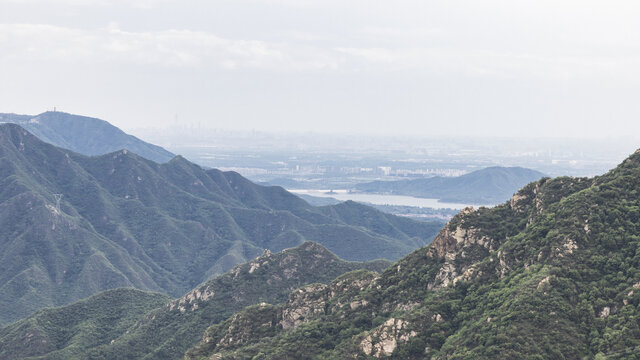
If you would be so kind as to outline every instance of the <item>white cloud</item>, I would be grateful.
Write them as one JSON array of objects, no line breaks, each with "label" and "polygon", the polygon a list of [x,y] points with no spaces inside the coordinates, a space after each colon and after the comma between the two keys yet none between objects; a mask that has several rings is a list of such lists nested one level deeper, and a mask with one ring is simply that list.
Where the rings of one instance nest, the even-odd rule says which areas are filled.
[{"label": "white cloud", "polygon": [[133,123],[146,116],[159,118],[174,111],[191,112],[183,117],[229,119],[259,127],[264,122],[269,128],[298,126],[311,119],[325,126],[341,127],[362,118],[359,126],[388,123],[411,132],[417,127],[429,132],[441,122],[467,128],[471,122],[483,122],[480,127],[499,132],[512,119],[524,118],[533,123],[543,118],[552,126],[556,120],[574,119],[577,129],[588,119],[604,118],[636,123],[640,109],[634,96],[640,81],[640,3],[636,0],[517,0],[426,0],[367,1],[359,0],[0,0],[0,73],[3,82],[13,86],[0,87],[0,101],[13,107],[51,104],[81,107],[91,114],[98,109],[116,109]]},{"label": "white cloud", "polygon": [[[249,68],[279,71],[313,71],[324,70],[348,72],[357,71],[405,71],[443,74],[452,73],[475,77],[494,76],[509,78],[571,78],[604,74],[636,72],[640,64],[640,56],[606,56],[550,55],[541,54],[440,47],[405,47],[397,45],[386,47],[330,47],[310,36],[305,40],[288,42],[270,42],[259,40],[229,39],[208,32],[191,30],[133,31],[122,30],[115,24],[96,29],[80,29],[41,24],[0,24],[0,59],[18,61],[55,61],[95,64],[104,63],[137,64],[167,67],[217,67],[227,69]],[[383,28],[365,30],[364,33],[383,34],[390,37],[421,36],[431,36],[439,31],[426,29],[403,29]]]},{"label": "white cloud", "polygon": [[526,79],[534,78],[543,79],[562,79],[588,77],[617,74],[627,76],[633,73],[637,73],[640,66],[640,56],[627,56],[623,57],[607,56],[554,56],[526,53],[500,52],[484,50],[445,48],[335,48],[340,52],[361,59],[361,63],[371,67],[383,68],[390,71],[409,70],[419,72],[424,71],[443,74],[459,74],[475,77],[517,78]]},{"label": "white cloud", "polygon": [[[114,25],[90,28],[86,21],[60,26],[72,18],[65,13],[55,25],[29,23],[0,25],[0,59],[13,59],[18,62],[40,59],[68,62],[123,64],[130,63],[169,67],[218,67],[228,69],[252,68],[279,71],[299,71],[384,72],[393,71],[515,78],[566,78],[639,74],[640,28],[627,19],[638,12],[638,5],[627,5],[625,14],[619,14],[608,7],[589,0],[580,7],[581,2],[570,0],[558,4],[545,0],[542,6],[531,0],[516,3],[497,0],[488,0],[485,5],[469,0],[462,0],[454,5],[446,1],[399,0],[395,2],[292,0],[224,0],[181,3],[176,0],[0,0],[5,3],[58,4],[65,6],[85,7],[78,16],[91,18],[101,13],[98,6],[124,7],[104,14],[103,23],[128,12],[126,7],[167,7],[157,11],[143,11],[145,18],[124,19],[126,31]],[[191,5],[200,13],[227,14],[237,21],[209,28],[207,23],[191,23]],[[612,0],[620,7],[631,2]],[[185,11],[172,18],[174,11]]]},{"label": "white cloud", "polygon": [[217,66],[225,68],[237,68],[241,67],[280,70],[298,70],[337,68],[339,60],[331,58],[312,48],[295,48],[283,43],[271,43],[255,40],[236,40],[223,38],[207,32],[188,30],[172,30],[133,32],[121,30],[114,23],[107,27],[93,30],[77,29],[39,24],[0,24],[0,58],[31,61],[52,60],[67,62],[100,63],[112,62],[155,65],[167,67]]},{"label": "white cloud", "polygon": [[426,41],[441,37],[443,35],[444,29],[435,27],[431,28],[421,27],[394,27],[389,26],[385,27],[366,27],[360,30],[361,36],[367,40],[386,41],[400,42],[401,43]]},{"label": "white cloud", "polygon": [[0,0],[0,3],[27,5],[31,6],[36,5],[47,5],[68,6],[72,6],[88,8],[93,7],[100,7],[121,6],[146,9],[153,8],[162,4],[169,3],[171,0]]}]

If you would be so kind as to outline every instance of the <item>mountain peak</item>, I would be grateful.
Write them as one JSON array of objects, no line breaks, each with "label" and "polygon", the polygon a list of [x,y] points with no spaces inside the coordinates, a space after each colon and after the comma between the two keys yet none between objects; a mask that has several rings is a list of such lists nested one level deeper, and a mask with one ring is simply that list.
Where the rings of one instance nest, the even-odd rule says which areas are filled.
[{"label": "mountain peak", "polygon": [[143,141],[131,135],[127,134],[120,129],[101,119],[55,111],[48,111],[34,116],[28,115],[0,114],[0,121],[18,124],[45,142],[89,156],[104,155],[125,148],[147,159],[160,163],[166,162],[173,158],[174,154],[158,146]]}]

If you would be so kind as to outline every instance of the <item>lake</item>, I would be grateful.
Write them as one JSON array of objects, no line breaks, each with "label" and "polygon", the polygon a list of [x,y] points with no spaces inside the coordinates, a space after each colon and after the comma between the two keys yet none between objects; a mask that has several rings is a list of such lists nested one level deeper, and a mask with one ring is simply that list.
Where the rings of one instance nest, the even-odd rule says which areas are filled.
[{"label": "lake", "polygon": [[443,209],[462,209],[469,206],[477,208],[481,205],[474,204],[468,204],[441,202],[437,199],[413,197],[409,196],[395,195],[374,194],[350,192],[347,190],[326,190],[308,189],[304,190],[294,189],[290,189],[289,192],[296,194],[304,194],[319,197],[327,197],[334,198],[341,201],[345,201],[350,200],[363,203],[368,203],[378,205],[384,205],[407,206],[426,208]]}]

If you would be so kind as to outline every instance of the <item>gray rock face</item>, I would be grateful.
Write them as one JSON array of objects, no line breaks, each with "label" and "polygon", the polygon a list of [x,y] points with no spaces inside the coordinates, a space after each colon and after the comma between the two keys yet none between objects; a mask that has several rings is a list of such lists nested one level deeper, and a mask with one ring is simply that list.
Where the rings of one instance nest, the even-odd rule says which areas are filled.
[{"label": "gray rock face", "polygon": [[399,343],[405,343],[418,334],[414,331],[409,329],[409,322],[402,319],[390,318],[385,323],[374,330],[361,341],[360,348],[365,354],[379,358],[390,355],[394,352]]},{"label": "gray rock face", "polygon": [[291,329],[311,320],[319,315],[326,314],[326,303],[329,287],[323,284],[312,284],[296,290],[295,290],[289,298],[282,312],[282,319],[280,323],[284,329]]}]

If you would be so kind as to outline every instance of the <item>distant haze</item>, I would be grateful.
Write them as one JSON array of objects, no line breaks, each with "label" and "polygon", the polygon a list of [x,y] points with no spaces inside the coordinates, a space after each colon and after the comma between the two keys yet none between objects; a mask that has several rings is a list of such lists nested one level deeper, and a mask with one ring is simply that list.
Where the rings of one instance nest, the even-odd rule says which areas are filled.
[{"label": "distant haze", "polygon": [[336,0],[193,0],[0,0],[0,112],[36,114],[56,106],[63,111],[98,117],[124,129],[181,125],[244,130],[341,132],[397,135],[605,137],[640,134],[640,120],[640,3],[636,1],[546,0],[504,1]]}]

